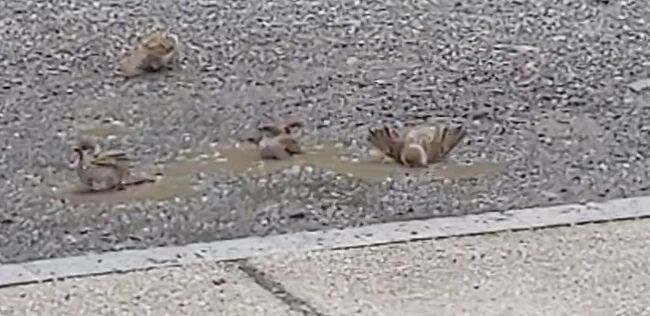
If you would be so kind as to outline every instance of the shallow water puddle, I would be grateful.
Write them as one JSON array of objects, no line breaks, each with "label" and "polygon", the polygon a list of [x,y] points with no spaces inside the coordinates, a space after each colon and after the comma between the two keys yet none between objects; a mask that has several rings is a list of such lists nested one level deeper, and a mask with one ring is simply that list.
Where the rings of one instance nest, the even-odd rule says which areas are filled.
[{"label": "shallow water puddle", "polygon": [[49,195],[54,198],[64,198],[73,203],[100,203],[117,204],[121,203],[151,200],[157,201],[173,199],[179,197],[189,197],[195,193],[191,187],[189,177],[167,178],[165,177],[153,183],[149,183],[133,186],[129,186],[126,190],[116,191],[90,192],[78,184],[56,191],[49,190]]},{"label": "shallow water puddle", "polygon": [[428,168],[407,168],[388,159],[370,156],[359,159],[346,157],[338,147],[330,145],[317,146],[313,148],[304,148],[305,154],[296,156],[286,160],[262,160],[255,146],[245,146],[221,148],[210,153],[195,153],[177,160],[166,162],[161,165],[163,176],[158,178],[156,182],[127,187],[124,191],[89,192],[81,188],[78,184],[73,187],[55,191],[49,190],[49,195],[55,198],[65,198],[74,203],[90,203],[95,202],[115,204],[129,202],[149,200],[167,200],[179,197],[187,197],[196,193],[191,186],[192,176],[199,172],[209,173],[224,172],[233,172],[239,174],[262,175],[278,171],[295,165],[308,166],[332,171],[372,183],[384,182],[388,178],[397,179],[407,176],[428,177],[433,180],[448,179],[473,179],[502,171],[505,167],[505,163],[479,162],[463,165],[451,161],[433,165]]},{"label": "shallow water puddle", "polygon": [[188,158],[171,162],[166,164],[164,174],[171,177],[190,174],[196,172],[230,172],[259,175],[275,172],[295,165],[310,166],[343,174],[373,183],[384,181],[388,178],[399,178],[407,175],[430,176],[434,178],[461,179],[471,179],[501,171],[505,166],[504,164],[485,162],[478,162],[466,165],[448,162],[433,165],[428,168],[408,168],[385,159],[369,158],[355,159],[345,157],[344,153],[337,147],[332,145],[323,145],[310,148],[305,148],[306,154],[298,155],[286,160],[261,160],[256,147],[248,146],[222,148],[213,153],[195,154]]},{"label": "shallow water puddle", "polygon": [[433,179],[449,179],[453,180],[462,179],[472,179],[500,172],[505,168],[505,164],[501,163],[485,162],[475,162],[471,164],[459,164],[453,161],[448,161],[431,165],[427,168],[410,168],[397,163],[388,158],[370,157],[372,156],[355,159],[338,154],[327,157],[330,159],[319,161],[316,165],[320,167],[358,178],[365,181],[373,183],[382,182],[389,178],[396,179],[402,178],[406,176],[429,177]]},{"label": "shallow water puddle", "polygon": [[427,168],[409,168],[393,162],[389,162],[369,160],[348,161],[338,160],[332,160],[322,167],[344,174],[374,183],[384,181],[388,178],[397,179],[407,176],[430,177],[433,179],[449,179],[453,180],[462,179],[472,179],[496,173],[502,170],[506,165],[487,162],[480,162],[464,165],[449,161],[433,165]]},{"label": "shallow water puddle", "polygon": [[165,176],[177,176],[190,174],[196,172],[233,172],[241,174],[262,175],[275,172],[296,165],[312,165],[318,167],[320,166],[319,162],[330,160],[333,156],[331,147],[319,146],[314,148],[304,147],[305,154],[297,155],[285,160],[262,160],[257,149],[253,146],[246,145],[235,147],[218,148],[216,152],[208,153],[195,154],[187,158],[166,163],[164,170]]}]

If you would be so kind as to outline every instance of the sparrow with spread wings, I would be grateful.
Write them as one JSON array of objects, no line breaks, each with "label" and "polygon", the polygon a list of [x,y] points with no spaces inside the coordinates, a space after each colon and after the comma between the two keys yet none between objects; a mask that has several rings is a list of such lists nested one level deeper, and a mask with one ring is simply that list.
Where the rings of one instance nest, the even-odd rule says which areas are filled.
[{"label": "sparrow with spread wings", "polygon": [[369,130],[368,141],[384,154],[399,163],[411,167],[424,167],[430,164],[439,162],[446,158],[453,149],[466,137],[467,133],[465,127],[461,125],[441,124],[437,125],[412,127],[405,132],[404,137],[400,137],[395,131],[386,126],[379,128]]}]

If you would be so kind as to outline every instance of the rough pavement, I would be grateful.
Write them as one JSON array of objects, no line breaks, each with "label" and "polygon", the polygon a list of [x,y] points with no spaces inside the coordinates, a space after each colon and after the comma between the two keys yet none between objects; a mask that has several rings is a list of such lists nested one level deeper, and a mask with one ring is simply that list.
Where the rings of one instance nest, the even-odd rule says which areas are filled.
[{"label": "rough pavement", "polygon": [[342,250],[271,256],[224,264],[207,264],[66,280],[57,282],[0,288],[0,314],[10,316],[35,315],[66,315],[79,312],[96,315],[206,315],[264,315],[343,316],[354,315],[391,316],[401,314],[412,316],[445,315],[465,315],[508,316],[512,315],[603,316],[617,315],[650,316],[650,269],[648,265],[650,234],[647,228],[649,219],[640,220],[463,237]]},{"label": "rough pavement", "polygon": [[524,315],[589,315],[598,316],[621,315],[650,315],[650,268],[647,264],[650,236],[647,228],[650,220],[641,220],[486,235],[430,241],[298,255],[292,258],[285,256],[253,259],[250,265],[266,274],[266,278],[279,281],[285,290],[326,316],[379,316],[404,315],[415,316],[438,315],[483,315],[487,316]]},{"label": "rough pavement", "polygon": [[3,316],[18,315],[183,315],[218,315],[249,316],[253,315],[276,316],[286,315],[295,316],[302,315],[292,310],[279,299],[267,292],[233,264],[211,264],[180,268],[174,268],[133,273],[63,281],[24,287],[6,288],[0,296],[3,302],[0,312]]},{"label": "rough pavement", "polygon": [[[607,5],[592,1],[413,1],[392,3],[347,1],[244,1],[217,3],[202,1],[68,1],[61,3],[31,1],[1,2],[0,93],[0,196],[0,262],[13,262],[99,251],[136,248],[330,227],[356,226],[375,222],[639,195],[648,189],[648,92],[639,85],[628,86],[650,77],[648,27],[650,4],[642,1],[617,1]],[[56,186],[60,191],[75,181],[74,173],[62,166],[72,159],[69,144],[80,131],[106,136],[110,148],[126,149],[145,167],[189,155],[188,151],[214,153],[211,143],[227,144],[238,138],[241,129],[257,123],[261,113],[293,114],[305,120],[304,140],[307,144],[340,143],[349,155],[366,155],[366,128],[386,123],[402,126],[431,121],[440,116],[469,122],[470,137],[451,157],[460,163],[499,163],[508,166],[485,175],[470,172],[444,181],[417,174],[382,182],[371,182],[333,167],[287,168],[266,174],[243,175],[230,169],[174,168],[181,179],[158,191],[159,200],[100,203],[73,203],[69,198],[50,198],[42,192]],[[109,74],[117,59],[156,23],[168,25],[183,38],[182,70],[126,81]]]}]

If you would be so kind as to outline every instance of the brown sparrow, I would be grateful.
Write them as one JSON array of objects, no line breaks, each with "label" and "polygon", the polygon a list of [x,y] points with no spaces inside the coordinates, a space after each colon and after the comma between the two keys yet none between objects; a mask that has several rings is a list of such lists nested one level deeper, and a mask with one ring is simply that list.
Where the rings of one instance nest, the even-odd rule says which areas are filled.
[{"label": "brown sparrow", "polygon": [[145,72],[157,72],[170,65],[178,56],[178,37],[168,31],[156,31],[144,37],[140,44],[132,53],[121,60],[116,70],[116,74],[126,77],[131,77],[139,75]]},{"label": "brown sparrow", "polygon": [[110,159],[90,160],[86,160],[86,156],[84,150],[79,147],[75,147],[74,150],[78,156],[78,160],[76,170],[77,174],[83,185],[93,191],[120,190],[126,189],[124,181],[129,173],[128,167],[116,161]]},{"label": "brown sparrow", "polygon": [[302,123],[295,119],[287,119],[273,123],[261,125],[259,128],[246,138],[247,141],[257,144],[260,151],[260,155],[262,159],[272,159],[281,160],[289,158],[294,155],[302,154],[303,151],[298,141],[296,136],[291,133],[293,127],[301,127]]},{"label": "brown sparrow", "polygon": [[387,127],[369,130],[368,141],[384,154],[397,162],[410,167],[424,167],[430,164],[438,162],[446,158],[451,151],[462,141],[467,134],[465,127],[461,125],[453,126],[446,124],[431,126],[421,126],[412,128],[408,130],[403,138]]},{"label": "brown sparrow", "polygon": [[130,160],[124,152],[118,151],[101,151],[100,146],[91,137],[81,137],[77,145],[74,149],[78,156],[78,160],[76,168],[77,174],[82,183],[87,187],[93,191],[122,190],[131,185],[136,185],[155,181],[152,179],[145,178],[139,179],[132,179],[126,181],[131,175],[127,162]]}]

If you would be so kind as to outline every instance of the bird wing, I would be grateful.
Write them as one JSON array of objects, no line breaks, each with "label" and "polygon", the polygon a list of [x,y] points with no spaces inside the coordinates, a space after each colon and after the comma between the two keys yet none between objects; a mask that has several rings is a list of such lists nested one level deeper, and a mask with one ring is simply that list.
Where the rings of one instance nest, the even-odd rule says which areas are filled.
[{"label": "bird wing", "polygon": [[110,169],[115,175],[117,177],[122,181],[127,178],[130,174],[129,166],[127,166],[124,162],[109,158],[105,158],[101,159],[91,159],[90,164],[96,168]]},{"label": "bird wing", "polygon": [[448,126],[444,131],[443,135],[441,136],[442,158],[446,157],[453,149],[457,147],[457,146],[467,135],[467,131],[465,127],[461,125],[459,126]]},{"label": "bird wing", "polygon": [[299,154],[303,153],[303,151],[300,145],[296,139],[292,137],[284,136],[286,137],[281,137],[278,141],[284,148],[288,153],[293,154]]},{"label": "bird wing", "polygon": [[404,142],[398,138],[399,136],[389,128],[385,125],[384,127],[375,129],[370,129],[369,132],[368,141],[376,147],[381,152],[395,160],[399,160],[400,151],[403,146]]},{"label": "bird wing", "polygon": [[98,158],[94,158],[90,160],[90,164],[92,165],[106,167],[116,167],[117,165],[116,161],[112,159],[104,157],[100,157]]},{"label": "bird wing", "polygon": [[422,140],[426,143],[424,143],[428,158],[428,163],[434,163],[446,158],[449,154],[464,138],[467,134],[466,129],[462,126],[440,125],[430,129],[428,135],[424,134]]},{"label": "bird wing", "polygon": [[276,124],[264,124],[259,127],[258,130],[262,132],[268,132],[272,137],[280,135],[284,133],[284,129]]},{"label": "bird wing", "polygon": [[127,161],[131,160],[127,155],[125,152],[116,150],[109,150],[107,151],[102,151],[95,154],[94,154],[93,158],[96,159],[113,159],[121,161]]}]

